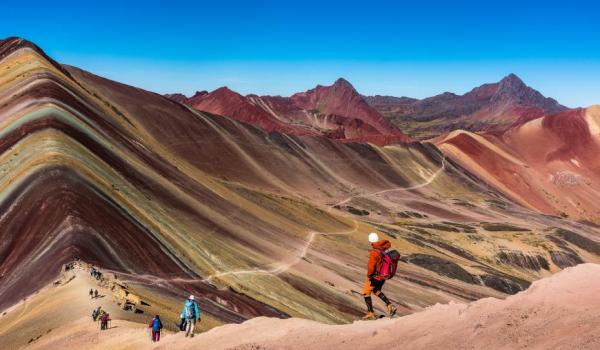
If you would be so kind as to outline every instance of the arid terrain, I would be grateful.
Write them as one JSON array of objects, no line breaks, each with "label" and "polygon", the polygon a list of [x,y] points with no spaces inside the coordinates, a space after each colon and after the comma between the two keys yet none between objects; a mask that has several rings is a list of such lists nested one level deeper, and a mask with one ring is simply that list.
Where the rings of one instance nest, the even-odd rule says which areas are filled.
[{"label": "arid terrain", "polygon": [[[8,349],[84,347],[91,348],[144,348],[150,346],[147,325],[154,314],[161,314],[167,330],[161,348],[186,348],[185,338],[175,332],[182,303],[189,294],[196,294],[203,317],[201,332],[210,331],[192,341],[220,348],[367,348],[404,342],[408,348],[438,348],[451,343],[455,348],[522,347],[593,348],[599,344],[590,331],[598,326],[593,311],[598,302],[596,278],[600,261],[600,183],[598,158],[600,107],[569,109],[527,86],[514,74],[461,96],[447,96],[449,102],[363,96],[345,79],[287,97],[242,95],[225,87],[187,97],[178,93],[165,96],[122,84],[55,61],[34,44],[19,38],[0,40],[0,336]],[[399,308],[399,318],[355,323],[365,312],[361,293],[369,248],[367,233],[377,232],[402,254],[398,276],[385,284],[386,293]],[[97,304],[111,312],[113,328],[101,332],[89,316]],[[540,339],[544,321],[547,326],[575,330],[568,333],[550,332]],[[98,281],[88,277],[92,265],[104,274]],[[103,298],[89,299],[88,289],[98,288]],[[578,302],[555,308],[569,298]]]}]

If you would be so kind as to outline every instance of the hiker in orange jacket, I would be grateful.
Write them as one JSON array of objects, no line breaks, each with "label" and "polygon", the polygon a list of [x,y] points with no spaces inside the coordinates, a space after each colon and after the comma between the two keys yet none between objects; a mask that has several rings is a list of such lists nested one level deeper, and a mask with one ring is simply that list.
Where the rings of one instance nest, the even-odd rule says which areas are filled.
[{"label": "hiker in orange jacket", "polygon": [[396,313],[397,309],[381,291],[386,279],[377,279],[383,260],[383,251],[391,247],[391,243],[386,240],[380,240],[377,233],[370,233],[368,237],[370,243],[373,249],[370,251],[367,272],[367,276],[363,290],[363,294],[367,308],[367,312],[363,319],[367,320],[376,318],[373,308],[371,294],[373,293],[379,297],[387,306],[388,311],[391,317]]}]

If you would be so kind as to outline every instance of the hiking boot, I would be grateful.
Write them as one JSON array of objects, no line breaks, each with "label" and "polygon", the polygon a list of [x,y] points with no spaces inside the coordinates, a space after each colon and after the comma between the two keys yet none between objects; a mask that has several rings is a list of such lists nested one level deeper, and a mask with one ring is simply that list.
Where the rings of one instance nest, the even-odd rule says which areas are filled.
[{"label": "hiking boot", "polygon": [[186,332],[185,337],[188,337],[190,335],[187,333]]},{"label": "hiking boot", "polygon": [[374,312],[367,312],[367,314],[361,318],[364,320],[373,320],[377,318],[377,317]]},{"label": "hiking boot", "polygon": [[193,338],[194,337],[194,333],[193,333],[189,336]]},{"label": "hiking boot", "polygon": [[395,315],[397,311],[397,308],[392,304],[388,304],[387,307],[390,318],[391,317]]}]

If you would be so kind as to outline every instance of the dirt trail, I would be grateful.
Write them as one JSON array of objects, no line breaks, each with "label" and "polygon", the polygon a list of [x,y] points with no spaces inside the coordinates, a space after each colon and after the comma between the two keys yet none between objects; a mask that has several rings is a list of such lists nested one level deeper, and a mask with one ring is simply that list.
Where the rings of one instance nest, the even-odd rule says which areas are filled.
[{"label": "dirt trail", "polygon": [[[329,232],[309,231],[308,239],[300,251],[301,252],[293,261],[286,263],[281,263],[275,264],[275,267],[268,269],[263,269],[259,268],[246,270],[227,271],[213,274],[199,281],[208,282],[216,278],[232,275],[259,274],[269,274],[278,275],[290,269],[305,258],[315,238],[320,235],[349,235],[358,231],[359,225],[358,220],[350,218],[355,228],[349,230],[334,232]],[[363,194],[359,194],[351,196],[331,205],[327,209],[327,213],[336,207],[344,204],[355,198],[362,197],[368,197],[392,192],[413,190],[425,187],[432,183],[445,169],[446,163],[445,157],[443,157],[440,167],[424,181],[418,184],[406,187],[400,187]],[[193,282],[198,280],[186,280],[186,282]]]}]

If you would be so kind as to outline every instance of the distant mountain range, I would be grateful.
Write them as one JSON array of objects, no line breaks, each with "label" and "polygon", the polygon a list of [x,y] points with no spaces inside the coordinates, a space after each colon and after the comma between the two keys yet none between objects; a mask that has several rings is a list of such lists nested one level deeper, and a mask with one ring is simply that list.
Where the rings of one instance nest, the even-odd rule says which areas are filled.
[{"label": "distant mountain range", "polygon": [[452,130],[461,129],[472,131],[500,131],[528,120],[563,111],[567,109],[552,98],[545,97],[540,93],[527,85],[516,75],[510,74],[498,82],[481,85],[462,95],[448,92],[421,100],[408,97],[380,96],[361,96],[349,82],[341,78],[330,86],[318,86],[308,91],[294,94],[290,97],[249,95],[243,96],[225,87],[210,92],[202,91],[189,98],[180,93],[165,95],[178,102],[187,104],[199,110],[226,116],[255,125],[269,131],[277,131],[301,135],[322,134],[332,138],[348,141],[362,141],[383,144],[410,141],[405,132],[418,139],[433,137]]}]

